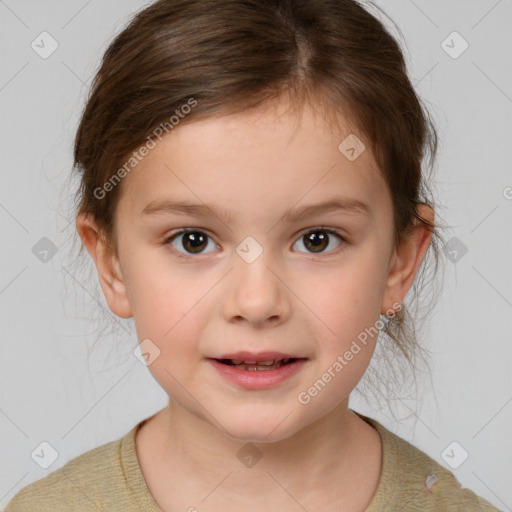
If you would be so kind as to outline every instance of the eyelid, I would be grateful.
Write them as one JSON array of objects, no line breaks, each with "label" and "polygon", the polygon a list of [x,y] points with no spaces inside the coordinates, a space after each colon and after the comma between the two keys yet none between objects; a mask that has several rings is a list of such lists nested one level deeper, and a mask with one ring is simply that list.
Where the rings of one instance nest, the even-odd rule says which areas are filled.
[{"label": "eyelid", "polygon": [[342,230],[338,228],[327,226],[320,225],[318,226],[312,226],[314,227],[304,229],[298,232],[296,236],[303,235],[309,232],[318,231],[324,231],[338,235],[339,237],[344,239],[344,237],[341,233]]}]

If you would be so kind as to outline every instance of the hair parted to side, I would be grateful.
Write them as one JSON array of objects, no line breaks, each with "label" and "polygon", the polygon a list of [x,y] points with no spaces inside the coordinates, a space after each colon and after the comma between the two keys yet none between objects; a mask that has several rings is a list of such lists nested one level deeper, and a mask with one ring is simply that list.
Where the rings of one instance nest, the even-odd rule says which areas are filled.
[{"label": "hair parted to side", "polygon": [[[418,354],[426,352],[417,341],[418,311],[412,312],[426,277],[437,275],[443,242],[438,216],[422,166],[426,161],[431,171],[438,145],[436,129],[409,80],[400,46],[377,17],[356,0],[159,0],[138,13],[107,48],[93,82],[79,125],[74,144],[74,168],[80,179],[80,185],[75,197],[77,213],[90,214],[102,232],[112,251],[116,254],[115,212],[122,181],[99,199],[98,194],[138,148],[154,137],[155,130],[186,105],[195,102],[179,120],[179,125],[204,118],[255,109],[287,94],[298,114],[306,102],[321,112],[326,122],[335,127],[340,118],[348,120],[354,132],[373,152],[393,201],[395,245],[405,239],[416,222],[423,222],[432,232],[432,242],[411,290],[411,301],[385,323],[376,351],[382,364],[377,372],[371,365],[366,374],[379,380],[371,389],[380,395],[386,386],[382,370],[392,370],[390,385],[394,387],[407,373],[405,365],[394,369],[400,358],[414,374]],[[436,212],[435,225],[418,216],[417,206],[421,203],[429,204]]]}]

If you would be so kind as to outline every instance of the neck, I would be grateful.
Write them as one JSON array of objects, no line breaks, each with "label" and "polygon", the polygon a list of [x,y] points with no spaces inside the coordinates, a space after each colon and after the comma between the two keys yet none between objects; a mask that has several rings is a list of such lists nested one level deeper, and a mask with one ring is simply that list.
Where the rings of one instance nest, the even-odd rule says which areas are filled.
[{"label": "neck", "polygon": [[[333,503],[331,489],[336,488],[336,496],[351,496],[363,483],[370,486],[370,498],[376,488],[380,472],[380,439],[377,432],[348,408],[348,399],[322,418],[287,438],[276,442],[257,442],[249,443],[231,438],[224,432],[185,410],[175,401],[171,399],[168,406],[151,418],[152,426],[143,443],[152,445],[151,455],[146,458],[146,472],[141,464],[144,475],[151,472],[156,478],[148,479],[150,490],[159,504],[163,505],[164,493],[158,491],[158,485],[165,483],[166,494],[188,491],[190,495],[205,496],[215,488],[216,500],[232,503],[257,503],[264,496],[268,503],[283,502],[283,495],[287,500],[294,496],[310,504]],[[367,467],[372,463],[375,470],[370,475]],[[173,482],[171,491],[169,482]]]}]

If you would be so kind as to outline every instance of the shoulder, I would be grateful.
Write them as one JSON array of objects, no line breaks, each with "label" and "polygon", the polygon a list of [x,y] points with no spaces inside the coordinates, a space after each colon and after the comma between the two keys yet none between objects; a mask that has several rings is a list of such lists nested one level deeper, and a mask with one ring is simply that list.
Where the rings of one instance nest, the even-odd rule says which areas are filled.
[{"label": "shoulder", "polygon": [[20,490],[8,504],[5,512],[45,512],[99,510],[113,510],[109,506],[114,494],[117,500],[125,485],[124,470],[122,466],[121,450],[123,443],[127,442],[134,431],[133,429],[121,438],[90,450],[69,461],[65,465],[49,474],[45,477],[30,484]]},{"label": "shoulder", "polygon": [[500,512],[498,509],[469,489],[463,488],[453,473],[441,465],[427,454],[390,431],[374,419],[359,415],[373,426],[381,434],[382,446],[382,464],[381,477],[375,494],[366,512],[376,512],[402,510],[410,512],[428,512],[432,511],[461,512],[475,511],[488,512]]}]

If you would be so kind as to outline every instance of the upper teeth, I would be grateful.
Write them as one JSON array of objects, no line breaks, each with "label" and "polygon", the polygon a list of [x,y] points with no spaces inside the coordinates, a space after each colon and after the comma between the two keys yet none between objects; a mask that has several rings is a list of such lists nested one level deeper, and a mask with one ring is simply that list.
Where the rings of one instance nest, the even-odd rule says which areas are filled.
[{"label": "upper teeth", "polygon": [[[259,361],[260,362],[252,361],[245,361],[232,359],[232,363],[236,365],[243,364],[249,365],[253,364],[264,365],[268,366],[272,365],[277,361],[281,361],[279,360]],[[282,362],[284,363],[290,360],[288,359],[283,359]]]}]

